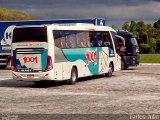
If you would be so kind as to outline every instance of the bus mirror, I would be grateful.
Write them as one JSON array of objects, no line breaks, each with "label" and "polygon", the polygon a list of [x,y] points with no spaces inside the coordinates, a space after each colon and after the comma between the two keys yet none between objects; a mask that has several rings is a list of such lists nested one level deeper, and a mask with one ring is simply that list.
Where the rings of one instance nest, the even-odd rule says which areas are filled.
[{"label": "bus mirror", "polygon": [[125,46],[125,39],[122,37],[118,35],[116,35],[118,45],[121,46]]},{"label": "bus mirror", "polygon": [[125,39],[122,37],[118,35],[116,35],[117,40],[118,50],[121,52],[125,52],[126,50],[125,43]]}]

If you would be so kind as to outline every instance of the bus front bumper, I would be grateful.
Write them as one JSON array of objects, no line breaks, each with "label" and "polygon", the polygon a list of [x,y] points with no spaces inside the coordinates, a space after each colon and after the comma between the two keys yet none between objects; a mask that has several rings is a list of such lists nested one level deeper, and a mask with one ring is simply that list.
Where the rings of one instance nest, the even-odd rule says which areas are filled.
[{"label": "bus front bumper", "polygon": [[124,56],[123,59],[124,59],[127,66],[135,66],[139,65],[139,56]]}]

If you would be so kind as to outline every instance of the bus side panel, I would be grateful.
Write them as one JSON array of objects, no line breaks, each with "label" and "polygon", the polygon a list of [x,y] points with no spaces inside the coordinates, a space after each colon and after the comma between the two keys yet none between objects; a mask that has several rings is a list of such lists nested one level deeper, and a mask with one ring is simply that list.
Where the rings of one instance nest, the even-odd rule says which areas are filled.
[{"label": "bus side panel", "polygon": [[70,65],[71,67],[70,62],[64,62],[60,64],[62,64],[62,79],[70,79],[70,72],[71,70]]},{"label": "bus side panel", "polygon": [[54,66],[54,80],[62,80],[62,63],[55,63]]},{"label": "bus side panel", "polygon": [[121,58],[116,52],[115,56],[107,58],[109,59],[109,61],[108,65],[109,67],[109,63],[112,62],[113,62],[114,67],[114,71],[122,70],[121,69]]},{"label": "bus side panel", "polygon": [[[68,78],[70,78],[71,70],[74,65],[77,69],[78,73],[78,77],[82,77],[90,75],[88,74],[90,73],[86,73],[87,66],[86,63],[86,59],[85,55],[86,49],[84,48],[79,48],[77,49],[62,49],[63,53],[63,54],[68,61],[68,66],[65,62],[63,69],[64,68],[63,74]],[[67,69],[68,68],[70,69]],[[70,74],[67,74],[68,73]]]},{"label": "bus side panel", "polygon": [[98,75],[99,73],[99,54],[102,50],[102,48],[100,47],[95,47],[91,48],[82,48],[68,49],[64,49],[62,50],[64,55],[65,55],[66,59],[76,66],[79,71],[78,71],[79,73],[77,74],[82,74],[79,76],[85,76]]},{"label": "bus side panel", "polygon": [[[85,48],[79,48],[65,49],[61,49],[57,47],[55,47],[55,62],[54,66],[55,72],[54,71],[55,76],[54,79],[59,79],[63,80],[68,79],[70,78],[71,70],[73,66],[77,67],[78,73],[78,77],[82,77],[96,75],[103,73],[105,73],[109,70],[107,70],[108,67],[106,66],[108,65],[104,66],[103,65],[108,63],[106,63],[107,58],[107,54],[102,52],[102,48],[101,47]],[[99,62],[100,62],[103,61],[102,65],[101,66],[99,66]],[[104,48],[106,49],[106,53],[108,48]],[[101,56],[100,53],[104,54]],[[62,77],[62,78],[60,77],[61,75]],[[99,58],[101,57],[101,59]],[[102,70],[103,68],[103,72]],[[100,67],[102,68],[99,68]]]},{"label": "bus side panel", "polygon": [[57,80],[61,80],[69,78],[68,76],[70,75],[66,73],[69,73],[70,69],[69,71],[70,67],[68,61],[65,57],[61,49],[55,46],[54,51],[55,52],[53,52],[55,56],[54,59],[54,79]]},{"label": "bus side panel", "polygon": [[115,51],[115,56],[114,57],[110,57],[111,61],[113,61],[114,67],[114,71],[115,71],[121,70],[121,58],[119,54]]},{"label": "bus side panel", "polygon": [[109,58],[108,55],[109,57],[109,52],[108,47],[103,47],[102,50],[102,52],[100,52],[99,57],[99,72],[100,74],[105,73],[107,73],[109,69],[108,65],[109,66],[108,60],[109,62]]},{"label": "bus side panel", "polygon": [[[63,49],[63,50],[57,47],[55,47],[55,56],[54,71],[54,79],[59,80],[71,79],[70,78],[72,66],[76,66],[78,71],[78,77],[82,77],[86,75],[89,75],[87,74],[86,73],[86,63],[83,61],[87,61],[83,59],[87,59],[84,57],[82,57],[83,60],[78,59],[74,61],[71,60],[71,57],[76,58],[76,57],[79,58],[76,56],[81,56],[80,53],[72,53],[73,50],[69,49]],[[70,56],[70,59],[67,59],[66,56]]]}]

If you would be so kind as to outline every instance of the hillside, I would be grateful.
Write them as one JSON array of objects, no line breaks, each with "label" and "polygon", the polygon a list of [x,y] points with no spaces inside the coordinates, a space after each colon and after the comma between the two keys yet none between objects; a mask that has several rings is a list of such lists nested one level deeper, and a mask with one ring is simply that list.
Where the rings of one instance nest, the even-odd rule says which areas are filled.
[{"label": "hillside", "polygon": [[15,10],[2,7],[0,7],[0,20],[3,21],[8,21],[23,20],[33,20],[38,19],[24,12],[19,11]]}]

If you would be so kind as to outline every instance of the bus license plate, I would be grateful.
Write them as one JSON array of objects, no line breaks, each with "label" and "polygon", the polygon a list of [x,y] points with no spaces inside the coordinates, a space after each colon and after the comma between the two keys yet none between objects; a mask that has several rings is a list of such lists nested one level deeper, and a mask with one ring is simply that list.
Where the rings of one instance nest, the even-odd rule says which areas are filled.
[{"label": "bus license plate", "polygon": [[29,74],[28,73],[27,78],[34,78],[34,74]]}]

